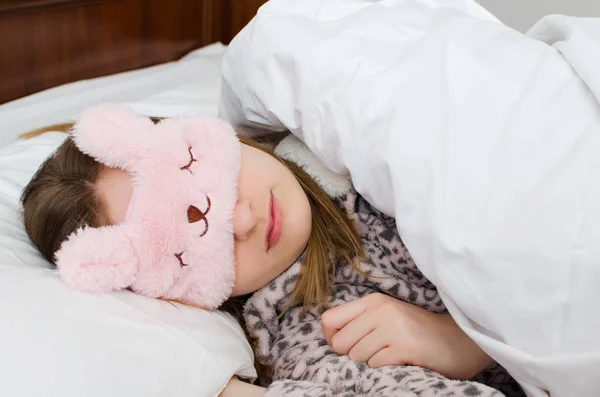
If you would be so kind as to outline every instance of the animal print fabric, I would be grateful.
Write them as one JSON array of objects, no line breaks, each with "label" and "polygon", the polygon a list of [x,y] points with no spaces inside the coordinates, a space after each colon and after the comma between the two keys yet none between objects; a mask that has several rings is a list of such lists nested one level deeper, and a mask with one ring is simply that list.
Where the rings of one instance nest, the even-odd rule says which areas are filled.
[{"label": "animal print fabric", "polygon": [[[272,368],[271,381],[265,397],[468,397],[519,397],[526,396],[518,385],[500,366],[487,371],[481,377],[488,385],[482,383],[450,380],[433,371],[417,367],[405,366],[395,366],[373,369],[362,363],[353,362],[346,356],[335,353],[324,338],[318,309],[314,308],[303,314],[301,307],[286,308],[300,272],[299,261],[269,284],[251,296],[245,307],[244,316],[250,336],[255,340],[259,361]],[[359,195],[352,191],[339,199],[338,203],[354,221],[365,246],[368,260],[361,262],[361,268],[365,273],[376,277],[366,277],[360,274],[348,263],[339,264],[334,279],[333,291],[330,302],[332,307],[378,292],[383,293],[434,312],[443,313],[446,309],[433,284],[421,274],[398,235],[394,219],[376,210]]]}]

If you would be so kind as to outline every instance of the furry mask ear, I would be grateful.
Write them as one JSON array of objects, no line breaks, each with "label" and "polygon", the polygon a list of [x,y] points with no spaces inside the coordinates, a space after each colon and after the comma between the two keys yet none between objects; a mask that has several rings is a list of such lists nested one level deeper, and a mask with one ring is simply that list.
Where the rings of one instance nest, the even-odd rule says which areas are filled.
[{"label": "furry mask ear", "polygon": [[93,293],[105,293],[126,288],[130,286],[134,280],[138,261],[131,242],[126,232],[125,225],[94,228],[89,227],[80,229],[74,233],[62,244],[60,249],[55,256],[55,262],[63,279],[70,287],[81,291]]},{"label": "furry mask ear", "polygon": [[127,107],[118,105],[98,105],[83,112],[79,121],[73,129],[73,138],[78,148],[83,152],[93,157],[108,167],[119,168],[132,172],[132,166],[140,156],[144,156],[144,150],[149,146],[144,144],[144,141],[152,139],[155,126],[149,118],[137,115]]}]

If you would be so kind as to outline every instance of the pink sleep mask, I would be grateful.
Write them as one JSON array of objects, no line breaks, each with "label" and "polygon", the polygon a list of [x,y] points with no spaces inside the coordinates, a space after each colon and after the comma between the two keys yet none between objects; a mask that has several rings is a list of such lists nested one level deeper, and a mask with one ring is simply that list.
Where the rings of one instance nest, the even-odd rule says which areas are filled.
[{"label": "pink sleep mask", "polygon": [[209,309],[215,309],[230,296],[235,278],[232,215],[237,199],[237,181],[240,165],[240,143],[232,127],[218,119],[185,117],[163,120],[156,125],[147,117],[138,116],[126,107],[113,105],[102,105],[86,110],[74,128],[72,138],[79,149],[107,167],[125,169],[132,177],[134,186],[124,223],[96,228],[83,227],[71,234],[56,253],[55,260],[61,276],[71,288],[88,292],[103,293],[128,288],[145,296],[179,301]]}]

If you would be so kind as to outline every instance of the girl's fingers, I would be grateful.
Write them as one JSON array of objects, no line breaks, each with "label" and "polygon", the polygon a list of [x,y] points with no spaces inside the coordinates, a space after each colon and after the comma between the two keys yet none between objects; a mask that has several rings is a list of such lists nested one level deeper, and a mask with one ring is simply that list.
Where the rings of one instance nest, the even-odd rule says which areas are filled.
[{"label": "girl's fingers", "polygon": [[366,311],[366,305],[361,299],[351,302],[345,303],[324,312],[322,316],[322,321],[325,327],[336,329],[340,329],[351,321]]},{"label": "girl's fingers", "polygon": [[332,328],[328,328],[323,325],[323,333],[326,340],[329,345],[331,346],[331,342],[332,338],[337,332],[338,330]]},{"label": "girl's fingers", "polygon": [[360,299],[352,302],[345,303],[334,308],[327,310],[321,317],[324,334],[328,343],[332,345],[332,337],[342,328],[365,312],[366,308],[365,304]]},{"label": "girl's fingers", "polygon": [[365,336],[351,348],[348,354],[349,358],[354,361],[367,363],[373,356],[381,350],[387,348],[387,343],[383,334],[378,330],[376,329]]},{"label": "girl's fingers", "polygon": [[392,365],[407,365],[407,362],[401,357],[394,357],[392,348],[387,347],[380,350],[368,359],[367,364],[372,368],[379,368]]},{"label": "girl's fingers", "polygon": [[377,328],[378,320],[375,316],[375,311],[368,311],[355,318],[334,334],[331,340],[331,345],[335,351],[339,354],[345,355],[349,353],[352,348],[362,339],[368,335]]}]

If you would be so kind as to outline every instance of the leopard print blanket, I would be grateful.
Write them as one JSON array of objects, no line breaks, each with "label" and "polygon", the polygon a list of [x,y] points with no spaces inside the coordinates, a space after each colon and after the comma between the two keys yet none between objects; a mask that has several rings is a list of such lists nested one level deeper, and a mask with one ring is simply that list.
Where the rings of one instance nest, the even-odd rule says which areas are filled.
[{"label": "leopard print blanket", "polygon": [[[315,308],[303,314],[301,307],[286,308],[300,271],[300,263],[296,263],[284,273],[250,297],[245,307],[244,316],[250,336],[256,341],[257,358],[262,363],[272,368],[272,378],[265,397],[356,397],[360,396],[385,397],[501,397],[521,397],[525,395],[522,390],[503,368],[498,366],[484,371],[474,382],[450,380],[433,371],[417,367],[405,366],[393,366],[375,369],[334,352],[323,335],[319,311]],[[335,274],[333,291],[330,302],[332,307],[360,298],[375,292],[380,292],[421,307],[433,312],[445,312],[445,307],[434,286],[418,269],[398,235],[394,219],[383,214],[375,209],[353,190],[337,200],[355,222],[367,252],[368,260],[361,262],[361,270],[376,277],[366,277],[357,272],[350,264],[340,264]]]}]

